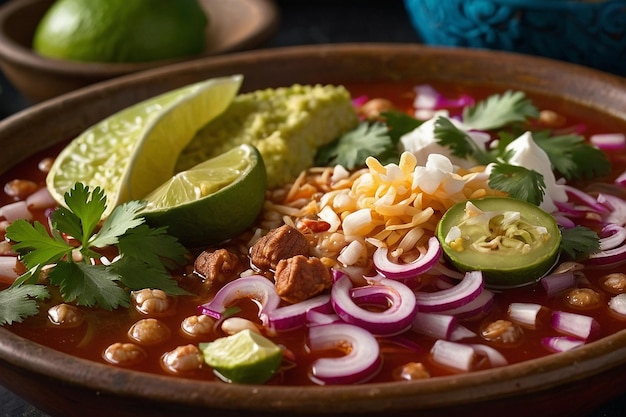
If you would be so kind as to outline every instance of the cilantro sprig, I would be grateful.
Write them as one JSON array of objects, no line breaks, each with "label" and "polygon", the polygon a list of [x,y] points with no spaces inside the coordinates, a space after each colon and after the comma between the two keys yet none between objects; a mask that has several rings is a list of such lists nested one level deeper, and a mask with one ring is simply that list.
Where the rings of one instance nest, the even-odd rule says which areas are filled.
[{"label": "cilantro sprig", "polygon": [[383,163],[393,162],[399,159],[396,145],[392,140],[389,134],[387,126],[381,122],[373,122],[363,121],[353,130],[346,133],[334,141],[318,149],[315,159],[316,165],[321,166],[341,165],[347,169],[354,169],[360,167],[365,166],[365,160],[370,156],[376,157]]},{"label": "cilantro sprig", "polygon": [[515,122],[523,122],[530,118],[538,118],[539,112],[530,99],[522,91],[513,91],[509,90],[502,94],[494,94],[482,101],[477,102],[475,105],[464,108],[463,113],[463,122],[468,128],[479,130],[491,130],[498,129]]},{"label": "cilantro sprig", "polygon": [[[173,237],[167,234],[165,228],[150,228],[140,214],[145,205],[142,201],[131,201],[116,207],[100,226],[100,219],[106,208],[106,196],[100,187],[92,189],[78,182],[63,198],[67,207],[58,207],[50,216],[50,233],[42,223],[17,220],[7,227],[6,236],[12,243],[27,271],[19,277],[10,288],[0,292],[0,324],[9,324],[37,313],[37,301],[49,297],[46,287],[39,283],[44,268],[50,285],[58,287],[63,300],[83,306],[97,307],[109,310],[130,305],[129,290],[148,288],[159,288],[172,295],[180,295],[188,293],[179,287],[168,271],[185,263],[186,249]],[[113,262],[100,263],[101,252],[113,247],[117,255]]]}]

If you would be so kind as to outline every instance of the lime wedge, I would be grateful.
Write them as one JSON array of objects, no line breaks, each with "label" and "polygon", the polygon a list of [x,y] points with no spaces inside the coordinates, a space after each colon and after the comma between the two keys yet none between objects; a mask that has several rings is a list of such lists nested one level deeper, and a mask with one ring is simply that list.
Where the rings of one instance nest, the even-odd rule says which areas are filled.
[{"label": "lime wedge", "polygon": [[247,329],[230,336],[217,339],[209,343],[201,343],[199,346],[203,354],[205,363],[213,368],[221,378],[229,382],[255,384],[262,384],[271,378],[277,371],[282,361],[282,349],[264,336]]},{"label": "lime wedge", "polygon": [[206,246],[229,239],[244,231],[255,221],[264,203],[266,187],[266,174],[263,160],[258,150],[250,145],[240,145],[223,154],[197,165],[191,169],[176,174],[145,198],[146,207],[142,213],[149,224],[156,227],[166,226],[168,234],[178,237],[181,242],[188,246]]},{"label": "lime wedge", "polygon": [[60,204],[64,204],[63,196],[77,181],[91,187],[100,186],[107,197],[107,208],[104,218],[119,204],[129,200],[141,199],[172,176],[178,155],[194,136],[196,131],[225,110],[236,95],[242,82],[242,76],[235,75],[227,77],[210,79],[180,88],[136,104],[110,116],[89,128],[72,141],[57,157],[47,177],[47,187],[52,195]]}]

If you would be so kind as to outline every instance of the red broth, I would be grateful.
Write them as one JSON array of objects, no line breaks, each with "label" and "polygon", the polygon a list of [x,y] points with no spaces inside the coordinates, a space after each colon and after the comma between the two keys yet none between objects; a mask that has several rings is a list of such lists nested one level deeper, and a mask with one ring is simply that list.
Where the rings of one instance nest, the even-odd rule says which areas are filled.
[{"label": "red broth", "polygon": [[[133,308],[108,311],[85,309],[86,320],[79,328],[63,329],[49,323],[47,309],[61,301],[56,294],[52,299],[40,304],[40,314],[7,327],[10,331],[36,342],[75,356],[106,364],[102,354],[111,343],[128,341],[127,332],[131,325],[144,316]],[[551,310],[562,310],[580,313],[594,317],[600,325],[600,338],[626,328],[626,319],[620,319],[610,313],[606,305],[611,295],[600,286],[599,279],[609,273],[624,270],[623,265],[607,270],[595,270],[585,271],[591,287],[601,294],[602,300],[600,307],[582,311],[576,310],[568,306],[563,296],[548,297],[541,284],[496,293],[495,303],[487,315],[462,323],[479,336],[464,341],[471,343],[486,343],[479,335],[484,324],[507,316],[507,308],[511,302],[525,302],[541,304]],[[381,340],[383,368],[371,381],[382,382],[398,380],[398,368],[408,362],[421,362],[425,364],[432,377],[450,374],[456,372],[437,365],[430,360],[429,352],[436,339],[410,332],[398,339]],[[196,344],[209,340],[192,338],[179,330],[181,321],[186,317],[197,314],[198,305],[207,302],[211,295],[178,297],[174,314],[158,318],[171,329],[172,336],[164,343],[154,347],[145,347],[149,359],[132,368],[144,372],[172,375],[161,367],[161,355],[181,345]],[[309,377],[312,362],[322,356],[338,356],[340,352],[310,352],[306,347],[306,329],[301,329],[271,336],[273,341],[287,347],[285,366],[268,384],[309,385],[313,383]],[[547,321],[534,330],[524,329],[523,342],[514,347],[498,349],[511,364],[551,354],[540,342],[541,338],[557,335]],[[397,108],[410,112],[413,98],[411,86],[403,84],[350,85],[353,96],[386,97],[393,101]],[[57,147],[33,156],[23,163],[0,176],[2,185],[15,178],[32,180],[44,186],[45,174],[36,169],[39,162],[46,157],[53,157],[61,148]],[[568,125],[584,123],[586,127],[584,134],[611,132],[621,125],[615,120],[588,120],[579,114],[569,115],[561,103],[553,103],[553,109],[568,116]],[[192,266],[176,276],[182,286],[200,294],[201,278],[192,273]],[[613,168],[613,177],[626,170],[626,155],[622,152],[609,155]],[[238,303],[243,317],[258,322],[256,305],[247,299]],[[217,380],[209,366],[178,376],[206,380]],[[420,347],[407,347],[402,338],[408,338]],[[488,91],[469,91],[477,97],[485,97]],[[0,204],[6,204],[12,201],[3,193],[0,197]],[[458,92],[444,87],[442,91],[453,95]],[[41,222],[45,216],[40,212],[37,217]]]}]

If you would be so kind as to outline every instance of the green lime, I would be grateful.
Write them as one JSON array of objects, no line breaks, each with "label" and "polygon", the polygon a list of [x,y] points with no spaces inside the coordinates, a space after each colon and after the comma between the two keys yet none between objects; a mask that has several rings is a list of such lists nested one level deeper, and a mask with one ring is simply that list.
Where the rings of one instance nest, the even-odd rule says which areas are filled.
[{"label": "green lime", "polygon": [[220,338],[212,342],[200,344],[200,348],[203,353],[205,363],[213,368],[221,377],[229,382],[255,384],[262,384],[271,378],[281,365],[282,357],[282,352],[281,348],[268,339],[259,334],[246,329],[231,336]]},{"label": "green lime", "polygon": [[229,77],[215,78],[183,87],[147,100],[125,109],[99,122],[86,130],[65,147],[56,158],[46,179],[48,190],[60,204],[64,203],[63,195],[78,182],[93,188],[97,186],[103,189],[107,198],[107,215],[119,204],[126,201],[141,199],[169,179],[174,174],[174,166],[181,151],[194,136],[197,130],[226,109],[238,91],[243,77],[237,75]]},{"label": "green lime", "polygon": [[201,53],[205,45],[205,30],[208,20],[205,13],[196,0],[57,0],[47,12],[37,26],[33,41],[33,48],[37,53],[49,57],[68,60],[91,62],[140,62],[190,56]]},{"label": "green lime", "polygon": [[504,197],[489,197],[456,204],[446,211],[437,227],[437,236],[447,259],[457,268],[462,271],[482,270],[486,285],[492,288],[504,288],[520,286],[536,282],[554,266],[560,254],[561,232],[553,216],[534,205],[520,200]]},{"label": "green lime", "polygon": [[167,226],[168,234],[178,237],[183,244],[190,246],[205,246],[224,241],[242,232],[255,221],[264,203],[266,187],[266,172],[262,157],[256,148],[250,145],[240,145],[221,155],[206,161],[186,171],[178,173],[143,199],[148,203],[143,213],[151,226]]}]

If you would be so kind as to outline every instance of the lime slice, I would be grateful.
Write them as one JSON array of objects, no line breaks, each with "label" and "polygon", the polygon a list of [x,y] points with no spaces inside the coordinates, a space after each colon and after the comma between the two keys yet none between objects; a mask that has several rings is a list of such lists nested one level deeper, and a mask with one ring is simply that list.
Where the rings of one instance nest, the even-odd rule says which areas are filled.
[{"label": "lime slice", "polygon": [[266,174],[263,160],[258,150],[250,145],[240,145],[221,155],[199,164],[188,170],[177,174],[143,199],[147,202],[143,214],[151,226],[167,226],[168,234],[178,237],[181,242],[188,246],[206,246],[229,239],[244,231],[255,221],[264,203],[266,187]]},{"label": "lime slice", "polygon": [[199,345],[204,357],[205,363],[210,366],[224,379],[229,382],[255,384],[262,384],[271,378],[279,368],[282,360],[282,350],[270,340],[259,334],[246,329],[231,336],[221,338],[209,343],[203,343]]},{"label": "lime slice", "polygon": [[107,208],[104,218],[119,204],[129,200],[141,199],[172,176],[178,155],[194,136],[197,130],[225,110],[237,93],[242,81],[242,75],[216,78],[183,87],[136,104],[110,116],[89,128],[76,138],[58,155],[47,177],[47,187],[52,195],[60,204],[64,204],[63,196],[77,181],[89,186],[102,188],[107,196]]}]

